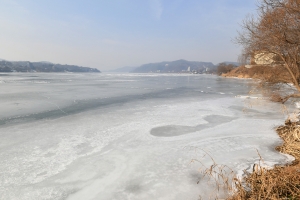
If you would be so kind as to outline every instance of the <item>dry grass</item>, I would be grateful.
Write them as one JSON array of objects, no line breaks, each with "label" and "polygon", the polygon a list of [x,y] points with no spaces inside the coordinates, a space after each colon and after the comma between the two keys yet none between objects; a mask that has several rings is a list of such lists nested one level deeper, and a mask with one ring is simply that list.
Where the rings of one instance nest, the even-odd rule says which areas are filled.
[{"label": "dry grass", "polygon": [[[291,155],[295,157],[295,161],[291,164],[283,166],[276,166],[272,169],[269,170],[264,168],[259,165],[254,165],[252,174],[245,171],[245,175],[242,180],[234,179],[234,194],[226,200],[242,200],[246,199],[251,200],[280,200],[278,199],[287,200],[300,200],[300,123],[292,122],[288,119],[284,125],[276,128],[276,131],[283,141],[281,146],[276,147],[276,150],[282,153]],[[242,66],[231,71],[223,76],[228,77],[253,78],[261,80],[261,84],[266,84],[259,87],[263,89],[263,95],[269,98],[269,100],[277,102],[284,102],[284,96],[288,95],[273,91],[280,91],[280,88],[273,88],[279,86],[275,83],[289,83],[291,78],[283,66],[268,67],[256,66],[249,69]],[[228,190],[228,194],[232,192],[232,190]]]},{"label": "dry grass", "polygon": [[283,97],[278,93],[271,93],[269,96],[270,101],[277,102],[282,102],[283,101]]},{"label": "dry grass", "polygon": [[231,196],[226,199],[229,200],[300,200],[300,123],[287,120],[283,126],[279,126],[276,130],[278,134],[284,141],[281,146],[275,148],[280,152],[294,156],[295,158],[294,162],[284,166],[276,166],[272,169],[267,169],[263,167],[263,160],[259,153],[260,158],[260,162],[258,165],[254,164],[252,173],[244,171],[245,176],[241,179],[236,178],[234,171],[226,165],[218,165],[209,154],[205,152],[206,156],[209,156],[212,161],[211,166],[205,166],[200,160],[192,160],[199,162],[201,165],[200,171],[202,174],[201,180],[207,180],[210,185],[214,186],[215,190],[210,196],[210,199],[220,199],[220,196]]},{"label": "dry grass", "polygon": [[267,170],[258,167],[257,170],[252,173],[247,175],[243,180],[242,185],[240,181],[236,182],[236,186],[237,190],[234,196],[227,199],[230,200],[242,200],[246,199],[253,200],[257,200],[262,199],[266,200],[289,199],[300,199],[300,179],[299,166],[296,165],[292,166],[281,167],[277,166],[271,170]]},{"label": "dry grass", "polygon": [[225,74],[222,74],[222,76],[229,77],[250,78],[262,80],[265,82],[274,83],[287,83],[291,82],[291,79],[289,74],[286,69],[282,65],[270,66],[266,66],[256,65],[258,66],[254,66],[251,68],[247,68],[243,66],[238,67]]},{"label": "dry grass", "polygon": [[277,131],[278,135],[283,139],[284,143],[280,146],[276,148],[278,151],[284,153],[289,154],[295,157],[297,161],[300,161],[300,126],[296,123],[291,122],[288,120],[287,120],[284,126],[282,126],[278,127],[276,131]]},{"label": "dry grass", "polygon": [[[220,173],[223,175],[218,179],[213,179],[217,185],[221,180],[222,189],[227,190],[227,194],[234,194],[227,198],[227,200],[300,200],[300,123],[287,120],[284,125],[276,128],[276,131],[283,141],[281,146],[276,147],[276,150],[282,153],[291,155],[296,158],[293,163],[283,166],[276,166],[272,169],[267,169],[259,165],[254,165],[252,173],[244,171],[245,176],[241,180],[233,177],[231,173],[229,179],[223,178],[224,174],[215,163],[212,167],[203,172],[207,177],[211,176],[215,176]],[[263,93],[269,100],[277,102],[283,102],[284,97],[275,92],[280,90],[280,88],[273,88],[277,87],[276,83],[289,83],[290,81],[289,75],[283,67],[284,66],[268,67],[255,66],[249,69],[242,66],[233,70],[222,76],[229,77],[252,78],[262,80],[261,82],[272,87],[263,87],[267,85],[260,85],[263,89]],[[284,106],[282,111],[287,112],[287,110]],[[263,162],[262,157],[260,162]],[[217,194],[215,200],[218,197]]]},{"label": "dry grass", "polygon": [[[200,163],[201,167],[200,166],[199,170],[202,175],[198,181],[197,184],[201,181],[205,181],[206,180],[208,185],[210,185],[214,188],[215,188],[211,193],[209,199],[220,199],[220,196],[224,196],[223,192],[224,193],[231,192],[231,194],[234,190],[234,186],[231,184],[236,180],[236,176],[233,170],[229,167],[225,165],[221,165],[216,163],[212,156],[202,149],[200,150],[204,152],[204,156],[202,158],[208,156],[212,163],[210,166],[207,166],[199,160],[197,159],[192,160],[191,162],[195,162]],[[202,196],[200,196],[200,200],[202,200]]]},{"label": "dry grass", "polygon": [[253,200],[273,200],[286,199],[293,200],[300,199],[300,132],[300,128],[298,124],[286,120],[286,124],[277,128],[276,130],[279,136],[283,139],[284,143],[280,146],[276,148],[280,152],[294,156],[295,160],[292,164],[284,166],[275,166],[272,170],[267,170],[257,165],[253,168],[253,173],[246,173],[246,176],[240,181],[236,181],[236,191],[234,195],[227,200],[242,200],[246,199]]}]

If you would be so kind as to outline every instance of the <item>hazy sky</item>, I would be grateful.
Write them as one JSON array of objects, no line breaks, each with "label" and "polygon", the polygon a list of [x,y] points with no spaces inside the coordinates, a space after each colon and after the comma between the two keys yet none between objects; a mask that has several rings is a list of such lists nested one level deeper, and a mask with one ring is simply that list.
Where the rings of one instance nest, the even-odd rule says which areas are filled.
[{"label": "hazy sky", "polygon": [[215,64],[224,61],[236,61],[241,48],[232,43],[240,23],[247,14],[255,12],[256,0],[0,0],[0,58],[10,60],[47,61],[64,64],[73,64],[90,67],[94,67],[103,70],[112,69],[124,66],[138,66],[145,63],[184,59],[194,61],[209,61]]}]

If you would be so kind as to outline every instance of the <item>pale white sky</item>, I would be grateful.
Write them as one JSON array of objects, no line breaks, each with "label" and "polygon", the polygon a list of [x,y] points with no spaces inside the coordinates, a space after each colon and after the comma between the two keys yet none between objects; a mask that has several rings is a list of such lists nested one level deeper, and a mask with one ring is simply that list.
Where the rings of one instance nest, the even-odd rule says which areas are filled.
[{"label": "pale white sky", "polygon": [[0,45],[0,58],[8,60],[49,61],[54,63],[71,64],[97,68],[101,70],[106,70],[126,66],[137,66],[151,62],[169,61],[183,59],[194,61],[203,61],[217,63],[224,61],[236,61],[241,48],[232,43],[240,23],[247,14],[255,12],[256,0],[142,0],[46,0],[42,1],[30,0],[0,0]]}]

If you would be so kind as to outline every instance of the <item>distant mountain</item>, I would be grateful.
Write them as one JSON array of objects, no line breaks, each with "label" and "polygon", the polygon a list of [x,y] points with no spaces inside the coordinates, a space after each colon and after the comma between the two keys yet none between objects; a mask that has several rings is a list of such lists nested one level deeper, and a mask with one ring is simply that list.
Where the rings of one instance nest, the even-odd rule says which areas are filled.
[{"label": "distant mountain", "polygon": [[145,64],[131,71],[133,73],[161,73],[172,73],[191,72],[204,73],[209,71],[212,70],[216,69],[216,67],[213,63],[209,62],[188,61],[186,60],[179,60],[175,61],[165,62],[153,63]]},{"label": "distant mountain", "polygon": [[137,67],[126,66],[124,67],[119,68],[112,70],[108,71],[110,72],[130,72],[137,68]]},{"label": "distant mountain", "polygon": [[0,60],[0,72],[89,72],[100,73],[99,69],[93,68],[85,67],[73,65],[67,65],[55,64],[48,62],[39,62],[19,61],[12,61]]}]

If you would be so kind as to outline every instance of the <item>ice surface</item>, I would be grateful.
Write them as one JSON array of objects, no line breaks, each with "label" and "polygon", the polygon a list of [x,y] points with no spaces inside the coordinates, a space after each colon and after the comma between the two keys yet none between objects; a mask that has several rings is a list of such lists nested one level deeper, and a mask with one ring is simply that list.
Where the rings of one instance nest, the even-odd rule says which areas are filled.
[{"label": "ice surface", "polygon": [[271,103],[259,98],[235,98],[239,95],[245,97],[254,82],[249,80],[228,79],[206,75],[105,74],[66,74],[13,73],[0,76],[0,101],[1,105],[0,120],[0,199],[68,199],[72,200],[93,199],[102,200],[121,199],[198,199],[199,195],[207,200],[214,188],[204,180],[197,183],[201,176],[198,163],[190,163],[194,158],[209,166],[213,161],[208,157],[202,157],[207,151],[217,163],[227,165],[237,172],[251,167],[251,164],[259,161],[258,150],[267,164],[285,163],[292,158],[274,151],[274,147],[282,142],[272,128],[282,123],[284,118],[279,104]]},{"label": "ice surface", "polygon": [[208,123],[198,125],[193,127],[194,126],[188,126],[170,125],[164,126],[151,129],[150,133],[155,136],[162,137],[169,137],[187,134],[190,133],[202,130],[206,128],[213,127],[219,125],[223,123],[226,123],[231,121],[236,118],[219,115],[209,115],[207,116],[202,118]]}]

